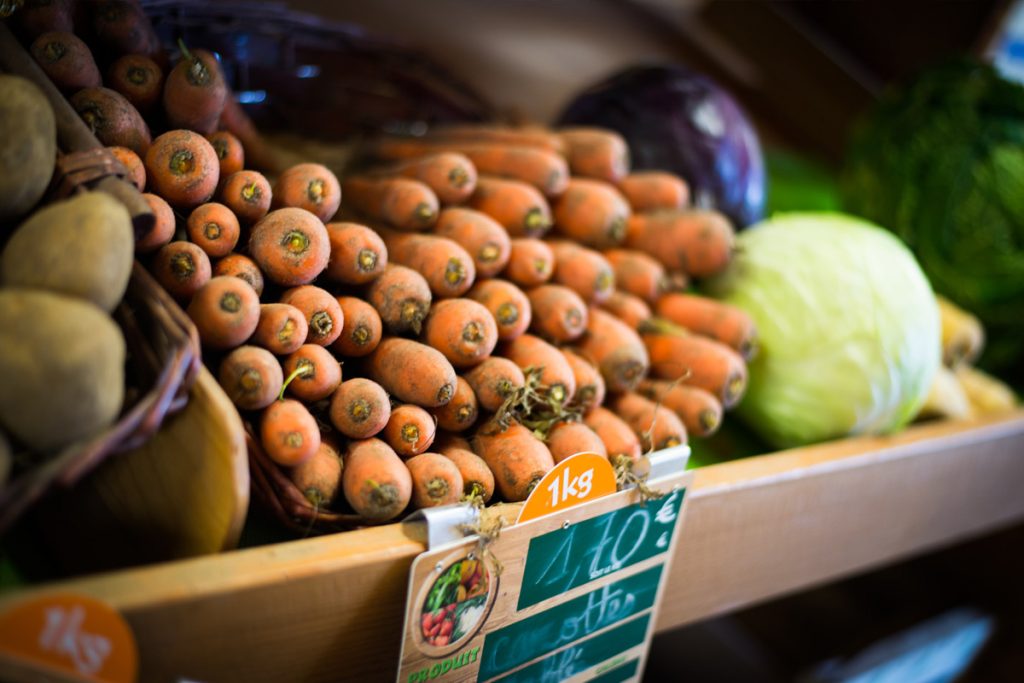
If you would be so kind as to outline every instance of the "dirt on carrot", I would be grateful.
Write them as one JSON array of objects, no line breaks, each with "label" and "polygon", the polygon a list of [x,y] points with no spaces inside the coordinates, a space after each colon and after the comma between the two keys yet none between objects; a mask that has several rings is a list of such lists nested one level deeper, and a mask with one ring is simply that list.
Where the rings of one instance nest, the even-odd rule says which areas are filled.
[{"label": "dirt on carrot", "polygon": [[403,462],[386,443],[378,439],[350,441],[343,455],[344,467],[342,478],[344,496],[349,505],[359,514],[370,520],[380,522],[397,518],[408,505],[412,496],[412,476]]},{"label": "dirt on carrot", "polygon": [[[118,93],[111,89],[100,87],[89,87],[77,91],[69,100],[75,110],[94,134],[101,144],[108,146],[122,146],[130,149],[140,156],[147,159],[147,172],[152,182],[153,172],[149,167],[147,152],[153,142],[148,126],[134,106]],[[158,190],[159,194],[174,203],[171,199]]]},{"label": "dirt on carrot", "polygon": [[326,271],[326,276],[340,283],[356,285],[365,284],[373,280],[382,273],[388,264],[388,253],[384,242],[376,232],[364,225],[349,222],[327,223],[326,228],[329,237],[330,255]]},{"label": "dirt on carrot", "polygon": [[204,286],[197,291],[187,309],[188,314],[195,324],[204,347],[215,349],[229,349],[239,346],[249,339],[258,324],[260,311],[259,299],[252,287],[237,277],[212,277]]},{"label": "dirt on carrot", "polygon": [[622,136],[615,132],[607,129],[584,127],[566,127],[557,131],[566,147],[566,153],[572,173],[576,175],[603,180],[610,183],[618,183],[630,172],[630,160],[628,147]]},{"label": "dirt on carrot", "polygon": [[202,135],[209,135],[215,131],[228,96],[228,90],[215,55],[205,50],[183,48],[182,59],[168,72],[163,91],[163,105],[170,127],[193,130]]},{"label": "dirt on carrot", "polygon": [[214,266],[213,275],[237,277],[248,283],[254,290],[258,296],[262,295],[264,287],[264,278],[262,272],[254,261],[248,257],[237,253],[231,253],[219,260]]},{"label": "dirt on carrot", "polygon": [[220,200],[234,212],[242,224],[251,225],[265,217],[270,209],[272,200],[272,192],[269,182],[263,174],[253,170],[240,170],[225,178],[218,193]]},{"label": "dirt on carrot", "polygon": [[395,451],[400,457],[407,458],[423,453],[433,444],[436,432],[436,424],[432,415],[423,408],[410,404],[404,404],[396,407],[391,411],[391,415],[382,433],[383,438]]},{"label": "dirt on carrot", "polygon": [[336,358],[324,347],[313,344],[305,344],[283,360],[283,375],[287,384],[286,392],[305,403],[314,403],[332,396],[342,382],[342,369]]},{"label": "dirt on carrot", "polygon": [[431,290],[425,278],[413,269],[400,265],[389,263],[380,275],[370,283],[365,297],[373,306],[379,314],[385,329],[392,334],[419,334],[430,307],[432,299]]},{"label": "dirt on carrot", "polygon": [[445,299],[434,304],[425,322],[423,340],[430,346],[438,350],[457,368],[470,367],[479,363],[491,355],[498,340],[498,333],[495,321],[489,310],[481,304],[471,299]]},{"label": "dirt on carrot", "polygon": [[615,280],[613,268],[600,252],[563,240],[553,240],[548,242],[555,256],[555,269],[551,280],[553,284],[560,284],[573,290],[589,304],[599,304],[609,298],[615,289]]},{"label": "dirt on carrot", "polygon": [[301,163],[286,169],[278,178],[273,187],[273,203],[275,208],[286,207],[298,207],[311,212],[325,223],[331,220],[341,204],[341,187],[335,174],[323,165],[314,163]]},{"label": "dirt on carrot", "polygon": [[550,430],[546,443],[556,464],[574,455],[585,452],[598,454],[606,458],[608,454],[607,450],[597,433],[584,423],[563,421],[557,424]]},{"label": "dirt on carrot", "polygon": [[161,247],[153,260],[151,269],[156,280],[173,296],[180,301],[189,301],[211,278],[211,263],[206,253],[197,245],[184,241],[173,241]]},{"label": "dirt on carrot", "polygon": [[334,343],[341,334],[344,323],[343,312],[336,298],[325,290],[314,285],[304,285],[286,290],[281,294],[280,302],[294,306],[302,312],[308,324],[307,344],[314,344],[325,347]]},{"label": "dirt on carrot", "polygon": [[146,176],[145,167],[140,157],[133,151],[125,147],[114,146],[107,148],[110,152],[124,167],[127,172],[125,179],[130,182],[141,192],[145,189],[146,181]]},{"label": "dirt on carrot", "polygon": [[331,348],[342,356],[359,357],[364,356],[372,352],[380,342],[383,332],[383,326],[380,316],[371,304],[357,297],[343,296],[336,299],[342,311],[343,325],[341,333]]},{"label": "dirt on carrot", "polygon": [[541,237],[552,227],[552,219],[550,207],[543,194],[533,186],[520,181],[481,176],[474,192],[467,201],[466,205],[470,208],[488,215],[504,227],[510,237]]},{"label": "dirt on carrot", "polygon": [[562,349],[563,353],[573,372],[576,384],[576,391],[572,403],[582,408],[584,415],[594,408],[603,404],[606,393],[606,386],[604,380],[597,367],[574,351],[570,349]]},{"label": "dirt on carrot", "polygon": [[185,209],[190,209],[209,200],[218,186],[219,175],[219,162],[212,146],[205,138],[189,130],[173,130],[161,135],[154,140],[145,156],[145,164],[150,187],[173,206]]},{"label": "dirt on carrot", "polygon": [[456,378],[456,387],[453,397],[446,405],[432,409],[431,413],[436,420],[438,428],[453,432],[462,432],[472,426],[476,421],[479,414],[479,406],[477,398],[470,383],[462,376]]},{"label": "dirt on carrot", "polygon": [[327,509],[333,505],[341,491],[343,464],[340,448],[329,439],[322,436],[320,446],[311,458],[291,468],[288,472],[289,479],[302,493],[305,498],[317,509]]},{"label": "dirt on carrot", "polygon": [[665,268],[654,258],[640,251],[625,249],[610,249],[602,253],[613,267],[615,279],[616,288],[640,298],[652,305],[667,290],[668,280]]},{"label": "dirt on carrot", "polygon": [[575,377],[571,367],[560,350],[540,338],[530,334],[524,334],[514,340],[502,343],[497,350],[498,354],[512,361],[523,370],[532,369],[539,370],[539,381],[546,389],[548,397],[557,404],[562,405],[568,404],[572,399],[576,390]]},{"label": "dirt on carrot", "polygon": [[260,442],[269,457],[280,465],[288,467],[297,465],[311,458],[319,449],[321,442],[321,435],[315,419],[305,406],[293,399],[280,399],[273,402],[263,411],[260,422]]},{"label": "dirt on carrot", "polygon": [[552,206],[556,231],[582,245],[597,249],[608,249],[622,243],[626,236],[626,225],[631,212],[629,205],[624,196],[611,184],[598,180],[583,178],[574,178],[569,181],[565,191]]},{"label": "dirt on carrot", "polygon": [[176,221],[173,209],[159,196],[149,193],[143,193],[143,197],[150,207],[155,219],[153,228],[145,235],[136,241],[135,249],[137,253],[148,253],[156,250],[167,244],[173,239],[176,228]]},{"label": "dirt on carrot", "polygon": [[251,340],[252,343],[264,348],[275,354],[282,355],[290,354],[296,351],[305,343],[308,331],[308,324],[304,315],[299,309],[288,304],[278,303],[261,304],[259,322]]},{"label": "dirt on carrot", "polygon": [[412,502],[415,507],[420,509],[458,503],[463,493],[464,483],[459,469],[451,460],[440,454],[427,452],[417,455],[406,461],[413,483]]},{"label": "dirt on carrot", "polygon": [[476,396],[479,406],[489,412],[497,412],[505,401],[525,385],[525,378],[523,372],[517,364],[506,358],[492,356],[464,373],[464,377]]},{"label": "dirt on carrot", "polygon": [[137,54],[127,54],[118,58],[107,70],[107,86],[124,96],[140,113],[149,114],[160,100],[163,91],[164,75],[162,68],[149,56]]},{"label": "dirt on carrot", "polygon": [[397,337],[384,338],[367,360],[365,369],[369,377],[376,381],[398,400],[428,408],[443,406],[451,400],[455,391],[455,370],[441,352],[418,342]]},{"label": "dirt on carrot", "polygon": [[270,212],[252,228],[248,245],[249,253],[266,277],[277,284],[288,286],[309,284],[326,268],[330,253],[330,240],[326,229],[319,219],[307,211],[296,208],[284,208]]},{"label": "dirt on carrot", "polygon": [[563,343],[575,340],[585,332],[588,321],[588,309],[586,303],[572,290],[564,286],[547,284],[539,286],[527,291],[532,313],[531,331],[551,343]]},{"label": "dirt on carrot", "polygon": [[737,352],[747,361],[753,359],[757,349],[757,335],[755,323],[749,314],[737,307],[702,296],[680,293],[668,293],[659,298],[655,306],[655,311],[659,317],[666,319],[696,334],[714,339],[727,345]]},{"label": "dirt on carrot", "polygon": [[384,222],[400,230],[415,231],[429,229],[436,221],[439,210],[438,198],[427,185],[419,181],[401,177],[377,177],[366,175],[347,177],[341,185],[347,206],[372,220]]},{"label": "dirt on carrot", "polygon": [[639,438],[645,451],[659,450],[685,444],[687,437],[685,426],[675,413],[664,406],[656,403],[635,392],[629,392],[616,396],[610,405],[611,410],[625,421]]},{"label": "dirt on carrot", "polygon": [[225,392],[235,405],[242,410],[261,410],[277,400],[283,381],[282,367],[277,360],[268,350],[254,346],[240,346],[227,355],[220,364],[218,379]]},{"label": "dirt on carrot", "polygon": [[477,170],[469,159],[464,155],[452,152],[438,152],[410,159],[373,169],[372,174],[383,176],[399,176],[419,181],[431,188],[437,197],[441,205],[461,204],[471,195],[475,188],[477,180]]},{"label": "dirt on carrot", "polygon": [[640,439],[628,424],[615,414],[606,408],[599,406],[590,411],[584,418],[584,423],[594,431],[604,444],[610,461],[614,464],[618,458],[625,458],[630,462],[635,462],[639,460],[642,454]]},{"label": "dirt on carrot", "polygon": [[631,294],[622,291],[616,290],[609,299],[601,304],[601,309],[610,313],[633,329],[638,330],[642,323],[652,317],[652,311],[644,300]]},{"label": "dirt on carrot", "polygon": [[527,295],[516,286],[506,281],[494,279],[479,282],[466,293],[466,297],[484,305],[491,313],[497,325],[499,339],[505,341],[513,340],[525,332],[530,326],[532,319],[532,312]]},{"label": "dirt on carrot", "polygon": [[355,439],[364,439],[374,436],[384,429],[390,417],[391,407],[387,392],[377,383],[365,378],[354,378],[342,382],[332,395],[329,411],[331,424],[345,436]]},{"label": "dirt on carrot", "polygon": [[211,202],[196,207],[190,214],[186,224],[186,231],[190,240],[196,244],[212,258],[222,257],[232,252],[237,244],[240,236],[240,226],[237,219],[232,211],[222,204]]},{"label": "dirt on carrot", "polygon": [[591,309],[587,332],[580,340],[579,349],[581,355],[594,363],[599,370],[610,392],[623,392],[631,390],[645,377],[650,366],[650,359],[643,340],[632,328],[605,311],[598,309]]},{"label": "dirt on carrot", "polygon": [[685,181],[677,175],[661,171],[637,171],[625,176],[619,183],[619,189],[626,198],[634,212],[645,212],[683,209],[689,202],[689,188]]},{"label": "dirt on carrot", "polygon": [[516,502],[525,500],[547,472],[555,466],[549,448],[528,429],[517,423],[512,424],[503,430],[493,419],[478,430],[472,442],[474,452],[481,457],[493,473],[498,490],[506,502]]},{"label": "dirt on carrot", "polygon": [[548,282],[553,275],[555,259],[550,246],[540,239],[520,237],[512,239],[510,245],[510,257],[504,271],[503,276],[518,286],[526,288],[534,287]]},{"label": "dirt on carrot", "polygon": [[240,140],[230,132],[221,130],[207,136],[217,155],[220,167],[220,176],[221,184],[233,174],[243,170],[245,161],[244,149]]},{"label": "dirt on carrot", "polygon": [[459,207],[451,207],[441,211],[433,231],[437,236],[449,239],[457,243],[469,253],[473,260],[478,278],[494,277],[505,268],[510,258],[511,244],[507,233],[503,227],[493,219],[481,212]]},{"label": "dirt on carrot", "polygon": [[734,247],[734,229],[724,215],[714,211],[699,209],[691,209],[679,211],[662,211],[634,215],[629,219],[625,247],[642,251],[657,259],[669,270],[681,270],[693,277],[700,278],[711,276],[723,270],[731,260]]},{"label": "dirt on carrot", "polygon": [[681,419],[689,434],[698,437],[707,437],[715,433],[721,424],[723,413],[723,406],[712,394],[698,387],[662,380],[644,380],[637,389],[638,393],[653,401],[662,403],[665,407],[673,411]]}]

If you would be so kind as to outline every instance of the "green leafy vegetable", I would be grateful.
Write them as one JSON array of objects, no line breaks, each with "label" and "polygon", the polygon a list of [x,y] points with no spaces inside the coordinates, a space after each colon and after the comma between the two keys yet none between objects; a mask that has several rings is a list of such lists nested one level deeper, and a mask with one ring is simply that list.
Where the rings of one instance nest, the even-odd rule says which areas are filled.
[{"label": "green leafy vegetable", "polygon": [[445,573],[437,579],[431,588],[426,599],[425,606],[426,611],[433,612],[444,606],[455,602],[457,591],[461,577],[461,563],[457,562],[448,568]]}]

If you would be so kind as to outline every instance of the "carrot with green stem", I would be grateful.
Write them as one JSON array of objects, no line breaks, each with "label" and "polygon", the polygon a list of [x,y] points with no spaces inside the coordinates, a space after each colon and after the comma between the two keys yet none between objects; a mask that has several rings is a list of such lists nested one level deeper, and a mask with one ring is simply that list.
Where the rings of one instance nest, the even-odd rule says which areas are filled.
[{"label": "carrot with green stem", "polygon": [[427,408],[442,406],[448,403],[454,395],[456,382],[454,369],[441,352],[418,342],[396,337],[384,338],[373,353],[368,356],[365,368],[368,376],[382,385],[391,395],[404,402],[411,403]]},{"label": "carrot with green stem", "polygon": [[641,251],[625,249],[611,249],[603,252],[604,256],[611,265],[613,269],[617,289],[642,299],[650,304],[655,303],[667,287],[668,281],[665,269],[658,260]]},{"label": "carrot with green stem", "polygon": [[456,369],[474,366],[491,355],[498,340],[497,326],[489,310],[481,304],[470,299],[445,299],[434,304],[425,322],[423,340],[430,346],[440,351]]},{"label": "carrot with green stem", "polygon": [[576,389],[574,372],[560,350],[540,338],[530,334],[524,334],[514,340],[502,343],[498,349],[499,355],[509,359],[526,372],[529,367],[539,371],[539,381],[544,386],[550,399],[560,406],[571,402]]},{"label": "carrot with green stem", "polygon": [[197,291],[187,309],[187,313],[196,326],[204,348],[227,349],[236,347],[244,343],[254,332],[258,324],[260,312],[259,299],[252,287],[237,277],[213,277],[201,288]]},{"label": "carrot with green stem", "polygon": [[330,348],[336,352],[344,356],[356,357],[365,356],[373,351],[382,338],[383,326],[380,316],[374,308],[367,302],[356,297],[337,297],[337,301],[342,311],[343,324],[341,333]]},{"label": "carrot with green stem", "polygon": [[149,56],[138,54],[127,54],[118,58],[108,69],[106,82],[108,87],[124,96],[140,113],[147,114],[151,112],[162,96],[164,80],[163,69]]},{"label": "carrot with green stem", "polygon": [[675,174],[661,171],[637,171],[623,177],[619,182],[618,187],[629,203],[633,211],[638,213],[654,211],[683,209],[690,202],[689,187],[684,180]]},{"label": "carrot with green stem", "polygon": [[[115,91],[104,87],[89,87],[78,90],[69,99],[72,106],[102,145],[109,146],[122,146],[130,149],[140,156],[147,159],[147,171],[151,180],[154,174],[150,168],[147,152],[153,142],[149,128],[136,108],[121,95]],[[173,203],[172,198],[157,190],[159,194]]]},{"label": "carrot with green stem", "polygon": [[595,432],[605,446],[610,461],[615,465],[621,458],[630,463],[638,462],[642,454],[640,439],[628,424],[614,413],[606,408],[598,406],[585,415],[583,422]]},{"label": "carrot with green stem", "polygon": [[173,130],[158,136],[148,148],[144,158],[150,188],[173,206],[183,208],[192,208],[210,200],[216,189],[219,179],[219,161],[211,144],[204,138],[196,133],[186,130]]},{"label": "carrot with green stem", "polygon": [[510,237],[541,237],[553,226],[550,207],[543,194],[533,186],[520,181],[481,176],[473,193],[466,202],[466,206],[490,216],[505,228]]},{"label": "carrot with green stem", "polygon": [[477,169],[465,155],[453,152],[438,152],[412,158],[372,170],[371,174],[385,177],[398,176],[419,181],[428,186],[436,195],[441,205],[461,204],[471,195],[475,188],[477,180]]},{"label": "carrot with green stem", "polygon": [[326,348],[313,344],[305,344],[284,359],[283,368],[287,392],[296,398],[307,403],[314,403],[332,396],[342,381],[341,365]]},{"label": "carrot with green stem", "polygon": [[442,210],[433,229],[435,235],[452,240],[464,248],[473,259],[478,278],[494,277],[506,267],[510,257],[511,247],[510,238],[502,226],[484,213],[470,209],[454,207]]},{"label": "carrot with green stem", "polygon": [[575,340],[585,332],[588,321],[588,309],[586,303],[572,290],[564,286],[548,284],[531,289],[527,292],[532,312],[531,331],[551,343],[562,343]]},{"label": "carrot with green stem", "polygon": [[186,225],[186,231],[190,240],[201,248],[212,258],[224,257],[233,250],[237,244],[240,236],[240,226],[236,217],[232,211],[222,204],[211,202],[196,207],[189,215]]},{"label": "carrot with green stem", "polygon": [[271,212],[257,222],[251,231],[248,246],[250,254],[266,277],[277,284],[288,286],[309,284],[326,268],[330,254],[330,241],[326,228],[317,217],[305,210],[296,208],[283,208]]},{"label": "carrot with green stem", "polygon": [[599,252],[565,240],[553,240],[548,242],[555,257],[555,267],[551,282],[565,286],[573,290],[588,303],[599,304],[609,298],[615,289],[615,281],[614,272],[609,262]]},{"label": "carrot with green stem", "polygon": [[370,520],[385,521],[396,518],[408,505],[412,496],[412,477],[407,467],[388,445],[379,439],[373,438],[349,442],[343,456],[344,468],[342,474],[343,493],[346,501],[357,513]]},{"label": "carrot with green stem", "polygon": [[332,425],[342,434],[352,439],[363,439],[371,437],[382,431],[390,419],[391,407],[387,392],[377,383],[365,378],[354,378],[342,382],[332,394],[329,409],[329,417]]},{"label": "carrot with green stem", "polygon": [[344,323],[343,312],[336,298],[325,290],[314,285],[304,285],[283,291],[279,302],[294,306],[303,312],[308,324],[307,343],[326,347],[334,343],[341,334]]},{"label": "carrot with green stem", "polygon": [[168,73],[163,90],[163,103],[168,122],[172,127],[192,130],[204,136],[214,132],[228,96],[228,89],[215,56],[206,50],[190,50],[179,40],[182,58]]},{"label": "carrot with green stem", "polygon": [[479,404],[475,393],[472,387],[464,377],[458,376],[456,380],[456,387],[453,397],[446,405],[432,409],[431,413],[436,420],[439,428],[453,432],[462,432],[472,426],[476,421],[479,414]]},{"label": "carrot with green stem", "polygon": [[624,196],[612,185],[603,181],[585,178],[573,178],[569,182],[563,194],[553,203],[552,207],[556,232],[586,246],[598,249],[606,249],[621,244],[626,236],[626,225],[631,212],[629,205]]},{"label": "carrot with green stem", "polygon": [[336,214],[341,202],[341,187],[335,174],[322,164],[310,163],[301,163],[287,169],[279,176],[272,189],[272,203],[275,208],[286,207],[297,207],[310,211],[326,224]]},{"label": "carrot with green stem", "polygon": [[656,258],[669,270],[681,270],[693,277],[699,278],[711,276],[723,270],[731,260],[734,247],[734,230],[726,217],[715,211],[696,209],[679,211],[663,211],[633,215],[627,225],[626,247],[642,251]]},{"label": "carrot with green stem", "polygon": [[707,437],[716,432],[721,424],[723,413],[723,408],[719,400],[710,393],[698,387],[685,385],[677,381],[653,380],[649,379],[642,382],[636,391],[650,400],[660,403],[672,411],[681,419],[689,434],[698,437]]},{"label": "carrot with green stem", "polygon": [[261,304],[259,320],[256,328],[250,341],[274,354],[283,355],[294,353],[305,343],[308,332],[308,325],[305,315],[296,307],[288,304],[280,303]]},{"label": "carrot with green stem", "polygon": [[257,264],[249,257],[236,253],[231,253],[220,259],[214,266],[213,276],[227,276],[240,278],[251,286],[259,297],[263,294],[264,284],[263,274]]},{"label": "carrot with green stem", "polygon": [[644,342],[638,334],[626,324],[605,311],[591,308],[587,331],[578,346],[582,356],[591,360],[600,371],[610,392],[623,392],[631,390],[646,376],[650,364],[650,360]]},{"label": "carrot with green stem", "polygon": [[524,426],[514,423],[504,429],[494,419],[478,430],[473,440],[473,449],[484,461],[492,472],[498,489],[506,502],[516,502],[525,500],[535,487],[555,465],[548,447]]},{"label": "carrot with green stem", "polygon": [[532,312],[527,295],[513,284],[502,280],[487,280],[478,283],[466,293],[466,297],[484,305],[491,313],[497,325],[499,340],[511,341],[525,332],[531,326]]},{"label": "carrot with green stem", "polygon": [[382,228],[378,231],[384,240],[388,250],[388,257],[391,262],[409,267],[421,274],[426,280],[433,295],[439,298],[462,296],[472,285],[476,277],[474,261],[467,251],[450,239],[427,234],[403,233]]},{"label": "carrot with green stem", "polygon": [[633,329],[637,331],[642,323],[652,317],[652,311],[644,300],[631,294],[622,291],[616,290],[609,299],[601,304],[601,309],[610,313]]},{"label": "carrot with green stem", "polygon": [[393,334],[420,333],[432,301],[432,295],[429,285],[424,277],[414,270],[397,264],[389,263],[380,275],[370,283],[365,297],[377,311],[386,330]]},{"label": "carrot with green stem", "polygon": [[436,424],[433,416],[421,407],[410,404],[403,404],[394,408],[382,433],[384,439],[400,457],[407,458],[423,453],[433,444],[436,432]]},{"label": "carrot with green stem", "polygon": [[685,427],[680,419],[674,412],[662,405],[654,402],[635,392],[628,392],[616,396],[609,407],[617,415],[623,419],[640,439],[642,447],[647,451],[659,450],[685,444],[688,438]]},{"label": "carrot with green stem", "polygon": [[477,399],[479,406],[489,412],[495,412],[499,410],[504,402],[525,386],[525,378],[523,372],[517,364],[506,358],[492,356],[464,373],[463,377],[471,388]]},{"label": "carrot with green stem", "polygon": [[167,244],[173,239],[176,228],[176,220],[173,210],[162,197],[150,193],[144,193],[143,196],[155,217],[153,229],[136,241],[135,247],[136,253],[148,253],[158,249]]},{"label": "carrot with green stem", "polygon": [[573,372],[576,385],[576,391],[574,395],[573,404],[580,407],[585,415],[594,408],[603,404],[606,393],[606,386],[604,380],[596,366],[571,349],[561,349]]},{"label": "carrot with green stem", "polygon": [[264,175],[254,170],[240,170],[223,179],[220,185],[219,196],[220,200],[234,212],[240,221],[246,225],[252,225],[266,216],[270,209],[272,201],[272,188]]},{"label": "carrot with green stem", "polygon": [[419,181],[401,177],[378,177],[364,175],[347,177],[342,184],[342,190],[347,206],[372,220],[384,222],[399,230],[418,231],[430,228],[436,221],[439,210],[438,198],[427,185]]},{"label": "carrot with green stem", "polygon": [[330,247],[330,255],[325,274],[331,279],[344,284],[358,285],[370,282],[383,272],[388,263],[388,252],[383,240],[373,229],[361,224],[348,222],[326,223]]},{"label": "carrot with green stem", "polygon": [[260,421],[260,442],[269,457],[278,464],[284,466],[295,466],[311,458],[319,448],[321,443],[321,435],[315,419],[306,407],[299,402],[291,399],[274,400],[263,412]]},{"label": "carrot with green stem", "polygon": [[320,445],[315,453],[308,459],[288,470],[288,477],[313,507],[319,510],[328,508],[334,503],[341,491],[342,484],[341,480],[344,466],[340,450],[336,444],[322,436]]},{"label": "carrot with green stem", "polygon": [[655,311],[658,316],[674,323],[696,334],[714,339],[732,348],[748,361],[755,356],[757,348],[757,336],[756,327],[752,317],[743,310],[729,304],[698,295],[678,293],[668,293],[659,298],[655,306]]},{"label": "carrot with green stem", "polygon": [[277,399],[283,383],[283,375],[280,363],[268,350],[254,346],[240,346],[227,355],[221,363],[218,374],[219,383],[233,403],[241,410],[260,410],[267,407]]},{"label": "carrot with green stem", "polygon": [[607,449],[600,437],[588,426],[581,422],[562,421],[556,424],[549,432],[546,443],[556,464],[576,454],[585,452],[596,453],[604,457],[608,456]]},{"label": "carrot with green stem", "polygon": [[550,246],[541,239],[521,237],[512,239],[510,245],[510,256],[502,276],[519,286],[526,288],[538,286],[549,281],[554,272],[555,258]]},{"label": "carrot with green stem", "polygon": [[620,134],[608,129],[585,127],[565,127],[557,131],[566,147],[566,154],[572,174],[601,180],[611,183],[618,183],[630,172],[630,160],[628,146]]},{"label": "carrot with green stem", "polygon": [[173,241],[161,247],[153,260],[152,271],[156,280],[173,296],[180,301],[189,301],[211,278],[211,265],[208,255],[197,245],[183,241]]},{"label": "carrot with green stem", "polygon": [[29,50],[33,58],[58,89],[66,93],[73,93],[84,88],[99,88],[103,83],[91,51],[85,43],[71,32],[51,31],[38,36],[31,44]]},{"label": "carrot with green stem", "polygon": [[463,494],[464,484],[459,468],[449,459],[439,453],[422,453],[409,459],[405,463],[411,475],[413,484],[412,502],[415,507],[420,509],[458,503]]}]

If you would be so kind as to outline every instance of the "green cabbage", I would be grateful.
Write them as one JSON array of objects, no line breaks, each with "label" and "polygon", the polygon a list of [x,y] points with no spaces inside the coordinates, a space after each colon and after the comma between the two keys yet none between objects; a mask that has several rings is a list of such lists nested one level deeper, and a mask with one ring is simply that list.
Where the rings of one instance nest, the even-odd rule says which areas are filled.
[{"label": "green cabbage", "polygon": [[769,442],[781,449],[856,434],[874,434],[895,431],[913,418],[924,399],[940,362],[940,333],[938,308],[929,284],[910,251],[892,233],[860,219],[836,213],[779,214],[748,229],[737,237],[737,255],[729,269],[704,285],[710,294],[750,312],[759,328],[760,354],[751,362],[748,392],[738,408],[739,415]]}]

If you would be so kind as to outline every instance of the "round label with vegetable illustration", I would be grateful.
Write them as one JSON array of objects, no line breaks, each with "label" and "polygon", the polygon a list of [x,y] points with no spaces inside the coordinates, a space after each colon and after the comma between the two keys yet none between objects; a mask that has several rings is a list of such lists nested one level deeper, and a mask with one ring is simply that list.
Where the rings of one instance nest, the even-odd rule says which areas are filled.
[{"label": "round label with vegetable illustration", "polygon": [[469,640],[482,626],[491,607],[496,590],[497,579],[487,567],[485,562],[471,552],[442,563],[432,582],[428,580],[421,591],[422,600],[418,619],[413,625],[417,647],[428,656],[444,656],[456,650]]}]

